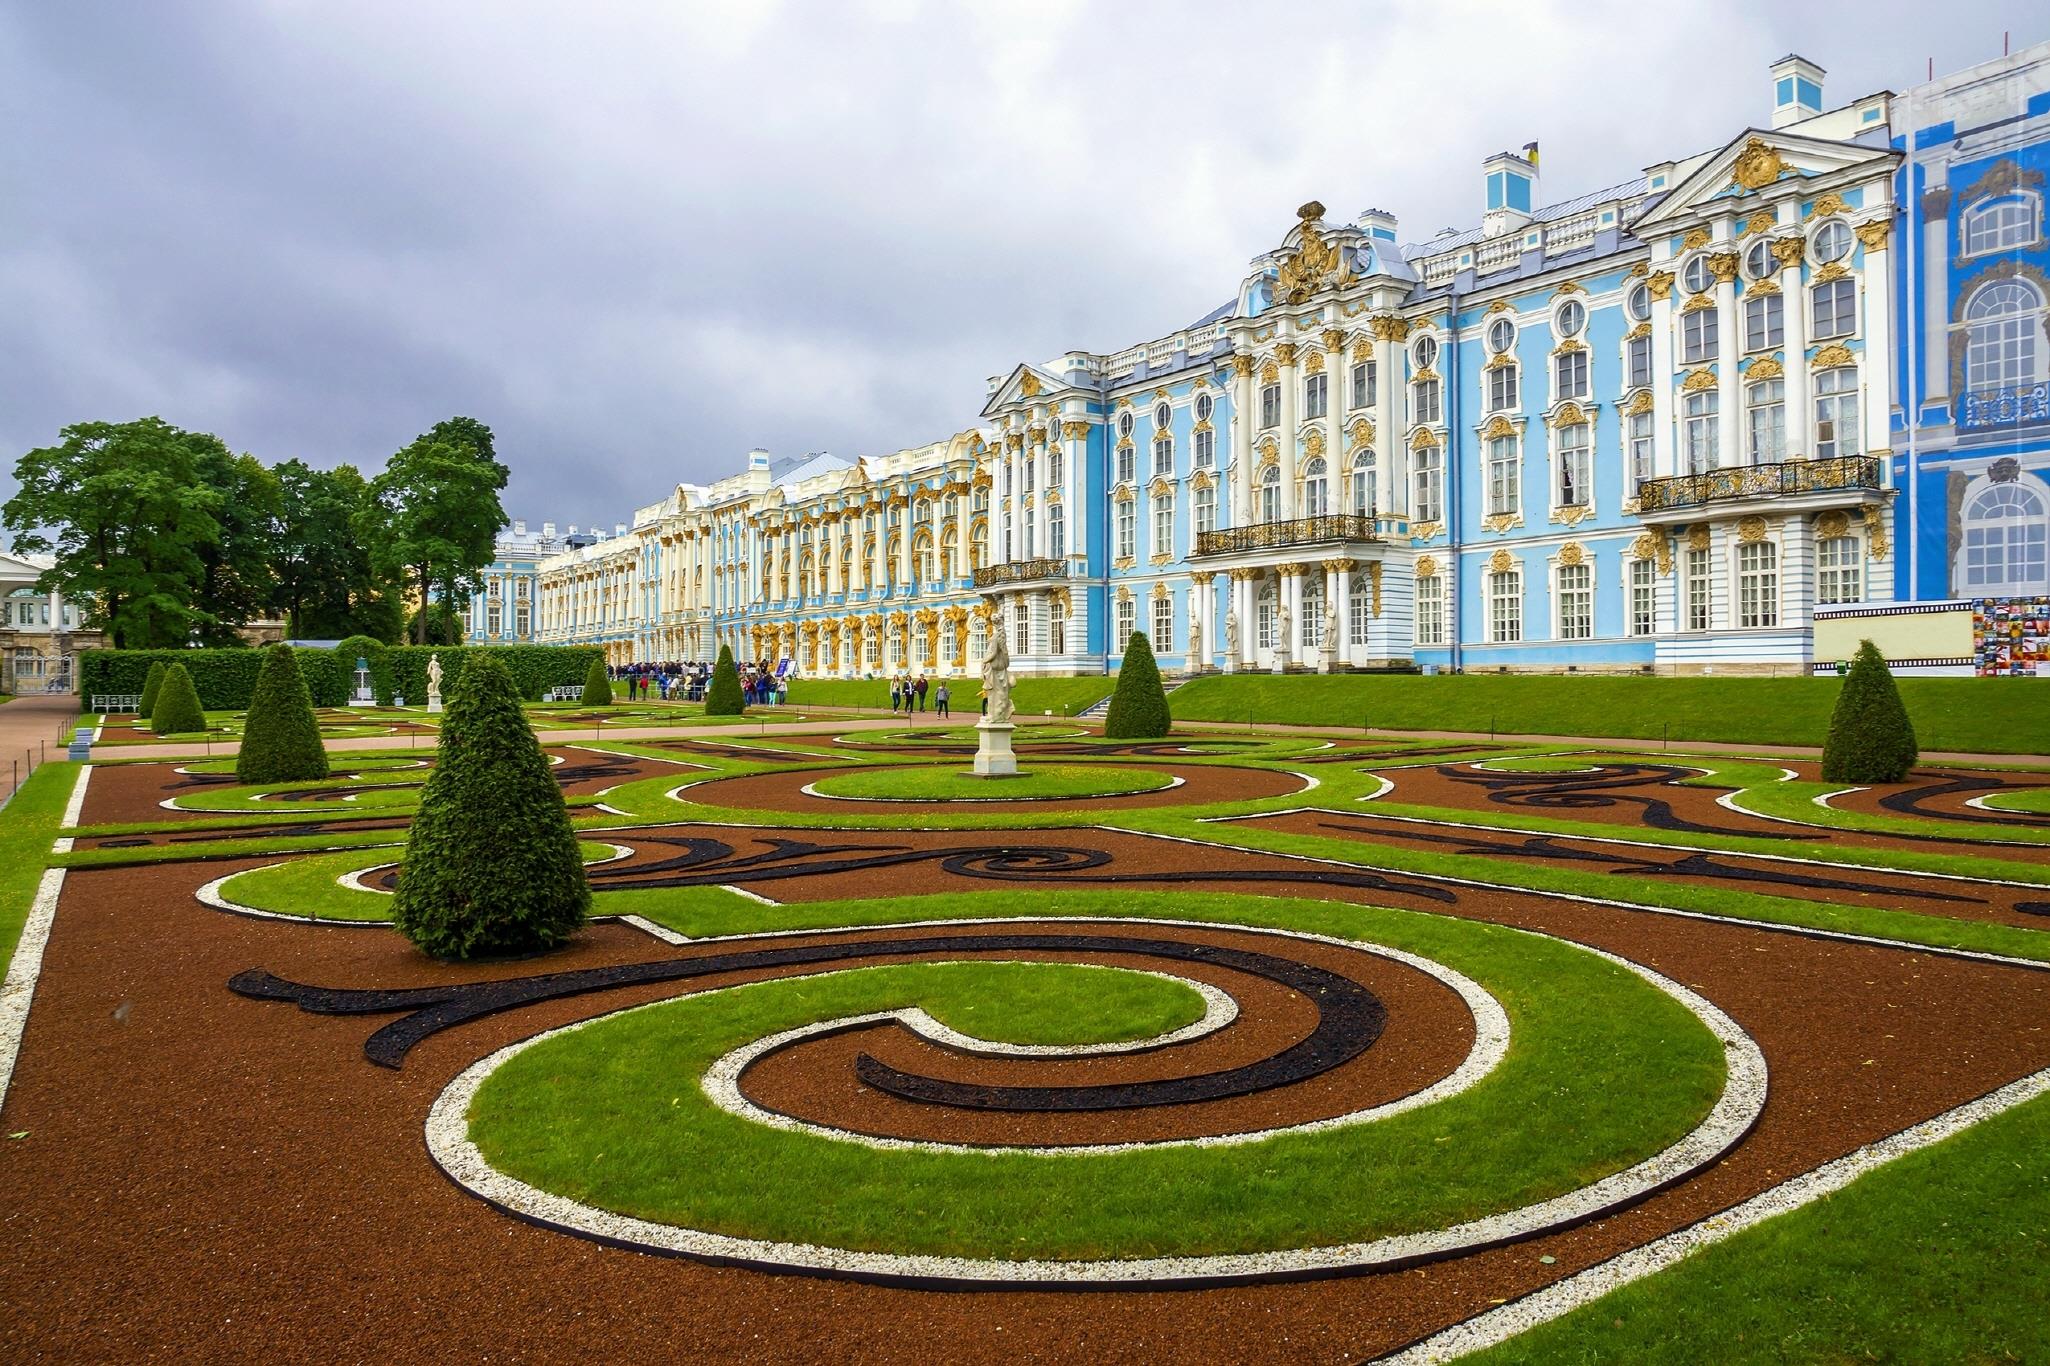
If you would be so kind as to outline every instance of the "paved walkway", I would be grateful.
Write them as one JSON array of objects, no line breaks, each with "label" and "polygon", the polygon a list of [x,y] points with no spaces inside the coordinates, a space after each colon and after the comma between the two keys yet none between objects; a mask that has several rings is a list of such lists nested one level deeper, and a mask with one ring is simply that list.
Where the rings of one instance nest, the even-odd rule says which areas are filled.
[{"label": "paved walkway", "polygon": [[25,781],[32,769],[45,761],[62,760],[72,730],[79,720],[78,698],[68,695],[34,695],[18,697],[0,706],[0,797],[10,796],[16,786]]}]

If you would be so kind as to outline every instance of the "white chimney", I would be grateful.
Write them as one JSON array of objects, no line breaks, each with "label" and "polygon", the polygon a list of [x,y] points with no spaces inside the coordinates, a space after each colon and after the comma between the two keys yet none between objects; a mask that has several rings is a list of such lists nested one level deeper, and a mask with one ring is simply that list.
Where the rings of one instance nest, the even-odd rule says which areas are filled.
[{"label": "white chimney", "polygon": [[1774,82],[1775,97],[1772,127],[1779,129],[1815,116],[1822,112],[1823,81],[1826,73],[1823,69],[1799,55],[1789,54],[1773,64],[1770,69]]}]

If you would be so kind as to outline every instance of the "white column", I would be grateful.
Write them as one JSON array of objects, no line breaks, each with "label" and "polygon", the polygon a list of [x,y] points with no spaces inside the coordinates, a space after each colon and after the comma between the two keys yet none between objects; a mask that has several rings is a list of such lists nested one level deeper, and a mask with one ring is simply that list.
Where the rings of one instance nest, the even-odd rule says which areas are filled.
[{"label": "white column", "polygon": [[[1859,239],[1865,246],[1861,286],[1865,344],[1861,412],[1865,440],[1858,453],[1881,453],[1891,450],[1890,414],[1893,403],[1893,357],[1891,333],[1892,282],[1889,268],[1890,254],[1886,246],[1890,220],[1882,219],[1858,228]],[[1886,473],[1889,484],[1891,464],[1887,461]]]},{"label": "white column", "polygon": [[1242,571],[1233,570],[1231,587],[1239,628],[1239,642],[1235,664],[1241,670],[1257,658],[1257,635],[1254,614],[1254,596],[1251,576]]},{"label": "white column", "polygon": [[[1921,197],[1922,233],[1921,259],[1924,333],[1922,371],[1923,398],[1933,400],[1950,397],[1951,375],[1948,346],[1950,332],[1948,282],[1950,247],[1948,212],[1950,195],[1946,185],[1928,188]],[[1908,297],[1912,309],[1913,292]]]},{"label": "white column", "polygon": [[874,507],[876,532],[873,550],[870,557],[872,578],[869,597],[872,602],[884,591],[888,576],[886,559],[888,530],[887,519],[887,503],[865,505]]},{"label": "white column", "polygon": [[1293,342],[1283,342],[1276,348],[1280,389],[1280,425],[1279,436],[1281,467],[1281,520],[1291,520],[1302,515],[1297,500],[1299,469],[1297,433],[1301,376],[1296,360],[1297,348]]},{"label": "white column", "polygon": [[1743,338],[1736,309],[1734,279],[1736,264],[1734,257],[1719,256],[1713,259],[1717,268],[1714,299],[1718,322],[1718,467],[1729,468],[1748,463],[1748,454],[1743,437],[1744,422],[1739,381],[1739,360],[1743,353]]},{"label": "white column", "polygon": [[1659,269],[1649,276],[1652,297],[1651,324],[1653,359],[1654,470],[1658,476],[1671,476],[1680,472],[1675,430],[1675,384],[1674,312],[1671,302],[1673,276],[1669,270]]},{"label": "white column", "polygon": [[1336,605],[1339,636],[1336,647],[1336,659],[1339,664],[1352,664],[1352,644],[1350,636],[1350,596],[1353,560],[1341,559],[1334,577],[1335,588],[1327,582],[1327,591],[1336,595],[1329,599]]},{"label": "white column", "polygon": [[1802,280],[1802,255],[1806,247],[1803,237],[1795,236],[1775,240],[1781,266],[1777,277],[1782,291],[1786,362],[1784,366],[1787,407],[1787,449],[1791,456],[1807,457],[1813,453],[1813,420],[1811,382],[1807,356],[1809,299]]},{"label": "white column", "polygon": [[1401,353],[1390,328],[1384,327],[1376,335],[1376,404],[1374,409],[1376,462],[1381,490],[1376,496],[1385,514],[1411,516],[1412,483],[1407,466],[1407,453],[1399,440],[1404,424],[1402,414],[1406,386],[1403,381]]},{"label": "white column", "polygon": [[955,496],[955,526],[956,558],[954,566],[955,578],[966,579],[971,577],[970,560],[972,473],[969,479],[965,479],[959,483]]},{"label": "white column", "polygon": [[[1234,379],[1232,410],[1230,421],[1230,454],[1232,473],[1228,515],[1220,519],[1219,526],[1247,526],[1254,520],[1251,514],[1253,408],[1256,397],[1252,357],[1241,353],[1233,355]],[[1242,631],[1246,624],[1241,616]]]},{"label": "white column", "polygon": [[[897,581],[901,590],[912,583],[912,541],[915,528],[912,519],[912,505],[907,501],[904,506],[899,544]],[[886,508],[885,516],[887,524],[888,512]]]},{"label": "white column", "polygon": [[1301,642],[1303,637],[1302,598],[1302,576],[1299,565],[1288,565],[1281,581],[1282,600],[1287,603],[1290,619],[1288,635],[1281,641],[1280,657],[1288,663],[1299,664],[1303,663]]},{"label": "white column", "polygon": [[1344,345],[1344,332],[1333,327],[1323,333],[1326,392],[1326,416],[1324,424],[1327,469],[1331,472],[1327,486],[1336,495],[1331,500],[1333,507],[1342,511],[1349,486],[1349,457],[1344,436],[1344,417],[1348,397],[1345,383],[1348,373],[1348,360]]},{"label": "white column", "polygon": [[1006,500],[1007,522],[1010,529],[1010,545],[993,550],[993,558],[1000,554],[1005,561],[1021,558],[1023,538],[1023,475],[1025,438],[1022,430],[1015,430],[1007,434],[1005,456],[1009,477],[1009,494]]}]

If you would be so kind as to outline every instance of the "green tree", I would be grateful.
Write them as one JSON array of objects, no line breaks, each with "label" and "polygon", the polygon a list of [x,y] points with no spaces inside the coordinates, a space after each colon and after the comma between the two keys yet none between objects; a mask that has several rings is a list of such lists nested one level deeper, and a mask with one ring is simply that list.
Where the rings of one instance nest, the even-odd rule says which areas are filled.
[{"label": "green tree", "polygon": [[309,692],[291,646],[280,643],[268,648],[254,687],[236,763],[237,780],[248,785],[325,779],[330,772]]},{"label": "green tree", "polygon": [[601,658],[593,658],[587,672],[581,696],[581,705],[602,707],[612,705],[613,693],[604,663]]},{"label": "green tree", "polygon": [[50,553],[56,564],[38,578],[41,590],[55,589],[85,607],[85,624],[104,628],[114,648],[166,648],[189,644],[195,632],[212,624],[205,601],[208,554],[221,542],[223,492],[210,481],[234,461],[217,437],[184,431],[154,416],[126,423],[87,422],[64,428],[59,445],[29,451],[14,467],[19,489],[0,512],[18,551]]},{"label": "green tree", "polygon": [[427,607],[417,608],[408,620],[407,637],[429,645],[459,646],[464,642],[465,632],[462,619],[448,601],[438,601]]},{"label": "green tree", "polygon": [[528,952],[558,946],[585,922],[591,898],[581,854],[559,787],[525,716],[508,670],[487,651],[468,651],[451,690],[440,733],[437,763],[428,778],[410,834],[394,903],[394,923],[415,944],[435,957],[457,960]]},{"label": "green tree", "polygon": [[[438,601],[450,604],[465,601],[482,586],[481,570],[493,560],[496,534],[508,522],[498,496],[507,479],[506,468],[489,455],[488,430],[466,418],[453,420],[467,425],[438,437],[431,431],[394,455],[372,485],[373,504],[359,523],[359,533],[373,545],[373,565],[381,572],[410,579],[419,607]],[[412,634],[416,643],[427,644],[428,616],[416,614]],[[478,429],[485,434],[487,449],[481,452],[474,443]]]},{"label": "green tree", "polygon": [[704,707],[706,715],[742,715],[746,704],[730,646],[722,644],[706,694]]},{"label": "green tree", "polygon": [[298,638],[336,639],[360,632],[388,642],[398,639],[403,621],[402,588],[376,572],[359,527],[372,519],[370,485],[353,465],[320,471],[296,459],[280,463],[273,471],[278,487],[278,509],[273,544],[274,588],[271,608],[287,616],[292,634]]},{"label": "green tree", "polygon": [[1822,776],[1825,781],[1865,784],[1899,782],[1920,757],[1913,725],[1881,652],[1869,640],[1861,641],[1835,703],[1823,753]]},{"label": "green tree", "polygon": [[162,661],[153,661],[149,666],[138,702],[138,716],[144,719],[151,718],[154,708],[166,670]]},{"label": "green tree", "polygon": [[1171,725],[1171,714],[1148,635],[1135,631],[1128,637],[1113,694],[1107,711],[1103,733],[1106,738],[1150,738],[1168,735]]},{"label": "green tree", "polygon": [[158,735],[201,732],[208,728],[193,679],[183,663],[174,663],[166,670],[150,715],[151,730]]},{"label": "green tree", "polygon": [[197,635],[203,645],[218,647],[243,643],[236,627],[264,617],[275,594],[274,562],[277,551],[277,529],[280,501],[278,481],[274,473],[251,454],[234,455],[217,445],[200,453],[197,474],[218,496],[215,513],[219,534],[194,548],[200,562],[200,576],[194,587]]}]

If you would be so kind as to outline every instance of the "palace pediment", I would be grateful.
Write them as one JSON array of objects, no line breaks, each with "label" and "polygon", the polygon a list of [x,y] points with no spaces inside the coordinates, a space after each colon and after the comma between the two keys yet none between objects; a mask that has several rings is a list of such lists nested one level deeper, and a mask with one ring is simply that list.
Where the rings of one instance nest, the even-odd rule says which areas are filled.
[{"label": "palace pediment", "polygon": [[1707,214],[1726,211],[1730,200],[1757,196],[1762,200],[1815,193],[1887,171],[1899,157],[1891,148],[1815,138],[1783,131],[1748,129],[1686,174],[1657,205],[1631,223],[1631,231],[1640,238],[1655,237],[1662,232],[1690,226]]}]

